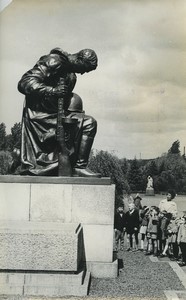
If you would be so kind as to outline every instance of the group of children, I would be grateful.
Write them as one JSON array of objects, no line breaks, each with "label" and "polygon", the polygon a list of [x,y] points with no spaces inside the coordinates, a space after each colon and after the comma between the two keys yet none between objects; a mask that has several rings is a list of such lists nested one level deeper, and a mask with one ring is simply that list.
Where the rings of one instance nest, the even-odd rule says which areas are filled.
[{"label": "group of children", "polygon": [[[127,236],[127,251],[143,251],[147,255],[151,255],[163,257],[167,256],[172,260],[178,261],[179,265],[182,266],[186,265],[186,211],[184,212],[182,217],[177,218],[177,206],[173,200],[175,196],[174,190],[167,193],[167,199],[160,201],[159,207],[155,206],[148,207],[147,205],[140,208],[135,206],[135,202],[131,201],[128,205],[128,211],[124,213],[124,205],[120,205],[115,216],[114,224],[115,236],[115,250],[123,250],[125,233]],[[141,244],[139,249],[139,239]]]}]

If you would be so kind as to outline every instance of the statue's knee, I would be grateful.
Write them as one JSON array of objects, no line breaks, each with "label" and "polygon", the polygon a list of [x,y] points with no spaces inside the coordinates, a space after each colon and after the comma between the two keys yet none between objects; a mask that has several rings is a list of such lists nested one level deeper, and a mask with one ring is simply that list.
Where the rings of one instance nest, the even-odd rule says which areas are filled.
[{"label": "statue's knee", "polygon": [[97,131],[97,122],[94,118],[90,116],[86,116],[85,120],[84,118],[83,129],[83,134],[86,135],[93,137],[94,137]]},{"label": "statue's knee", "polygon": [[92,117],[90,117],[90,122],[93,128],[97,129],[97,121]]}]

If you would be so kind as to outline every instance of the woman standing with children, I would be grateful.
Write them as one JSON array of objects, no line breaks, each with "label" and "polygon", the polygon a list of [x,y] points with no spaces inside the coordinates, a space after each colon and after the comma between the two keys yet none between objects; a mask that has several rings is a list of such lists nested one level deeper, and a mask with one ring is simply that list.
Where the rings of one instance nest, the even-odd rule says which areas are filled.
[{"label": "woman standing with children", "polygon": [[164,244],[164,248],[162,254],[161,252],[161,257],[163,257],[167,255],[167,254],[174,260],[178,259],[179,250],[177,242],[177,237],[178,231],[177,220],[176,222],[178,212],[176,203],[172,200],[175,198],[176,194],[174,190],[169,190],[166,198],[160,202],[159,207],[160,213],[163,213],[167,219],[166,225],[164,229],[165,234],[164,235],[165,239],[163,243]]},{"label": "woman standing with children", "polygon": [[[183,216],[178,218],[178,212],[176,203],[173,200],[176,195],[174,190],[169,190],[165,199],[160,202],[159,207],[155,206],[147,207],[149,206],[137,207],[132,196],[128,197],[128,211],[124,214],[124,207],[119,207],[115,216],[115,220],[114,224],[116,245],[117,250],[123,250],[124,238],[125,231],[127,234],[127,251],[138,251],[139,242],[138,235],[141,243],[140,250],[145,251],[145,255],[151,255],[163,257],[168,256],[170,259],[178,262],[180,266],[186,266],[186,210]],[[141,198],[140,203],[141,205]]]}]

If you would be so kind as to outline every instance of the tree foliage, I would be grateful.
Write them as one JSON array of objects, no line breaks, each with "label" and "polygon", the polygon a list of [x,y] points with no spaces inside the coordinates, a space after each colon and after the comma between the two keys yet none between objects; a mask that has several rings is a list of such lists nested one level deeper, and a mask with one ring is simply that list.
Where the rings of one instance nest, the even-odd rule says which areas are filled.
[{"label": "tree foliage", "polygon": [[177,153],[172,153],[168,152],[167,154],[162,156],[162,157],[155,159],[156,162],[159,167],[158,177],[157,175],[156,178],[157,182],[156,189],[158,191],[166,191],[167,189],[174,188],[178,192],[184,193],[186,190],[186,162],[184,158],[184,157]]},{"label": "tree foliage", "polygon": [[140,191],[142,186],[142,172],[138,161],[136,158],[130,162],[130,165],[129,170],[127,176],[128,182],[131,190],[134,191]]},{"label": "tree foliage", "polygon": [[0,174],[3,175],[7,175],[9,172],[9,168],[12,161],[12,157],[9,151],[0,151]]},{"label": "tree foliage", "polygon": [[13,127],[11,129],[11,134],[7,135],[7,147],[9,151],[14,151],[12,150],[16,148],[19,149],[21,148],[21,123],[19,122],[20,123],[15,123]]},{"label": "tree foliage", "polygon": [[126,192],[137,191],[145,191],[147,184],[147,178],[149,175],[153,177],[153,185],[156,193],[161,192],[166,192],[167,190],[172,188],[176,190],[177,193],[186,193],[186,161],[184,157],[180,155],[179,146],[179,142],[178,140],[173,143],[171,148],[165,153],[161,157],[149,160],[138,160],[135,158],[132,160],[128,160],[124,158],[120,159],[112,155],[107,152],[101,151],[92,157],[91,161],[90,166],[93,171],[100,172],[104,176],[109,176],[112,178],[112,182],[116,184],[116,191],[117,195],[122,196],[122,190]]},{"label": "tree foliage", "polygon": [[106,151],[98,151],[96,155],[92,155],[90,159],[89,166],[92,171],[101,173],[102,177],[110,177],[112,182],[112,183],[116,185],[116,194],[115,201],[116,207],[122,199],[123,191],[125,191],[129,192],[130,189],[125,176],[124,175],[119,158],[111,154]]},{"label": "tree foliage", "polygon": [[168,151],[169,154],[180,154],[180,144],[179,140],[177,140],[174,142],[173,143],[171,147]]},{"label": "tree foliage", "polygon": [[4,123],[0,123],[0,151],[3,150],[7,149],[6,148],[6,127]]},{"label": "tree foliage", "polygon": [[10,169],[10,166],[13,161],[14,154],[13,153],[14,149],[16,149],[20,150],[21,144],[21,123],[15,123],[13,127],[11,129],[11,133],[7,135],[6,132],[6,127],[4,123],[1,123],[0,126],[0,174],[4,175],[9,173]]}]

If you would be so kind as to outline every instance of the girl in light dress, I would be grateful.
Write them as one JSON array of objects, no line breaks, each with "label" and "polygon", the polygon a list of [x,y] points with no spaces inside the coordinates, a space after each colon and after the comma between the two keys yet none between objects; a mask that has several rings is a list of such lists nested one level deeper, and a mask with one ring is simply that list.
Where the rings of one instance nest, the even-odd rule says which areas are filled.
[{"label": "girl in light dress", "polygon": [[139,234],[140,232],[141,246],[140,250],[143,251],[144,251],[144,244],[146,236],[148,223],[149,219],[149,214],[150,208],[146,206],[145,205],[142,209],[142,211],[140,213],[140,218],[141,224]]}]

